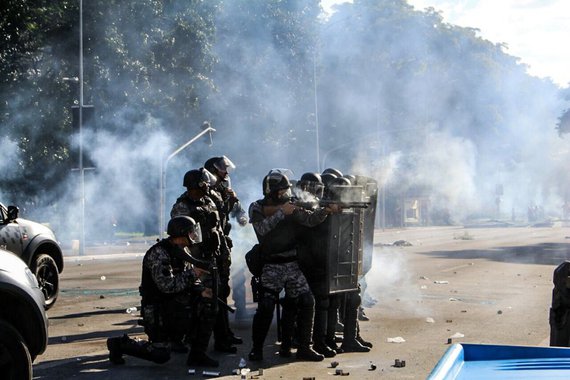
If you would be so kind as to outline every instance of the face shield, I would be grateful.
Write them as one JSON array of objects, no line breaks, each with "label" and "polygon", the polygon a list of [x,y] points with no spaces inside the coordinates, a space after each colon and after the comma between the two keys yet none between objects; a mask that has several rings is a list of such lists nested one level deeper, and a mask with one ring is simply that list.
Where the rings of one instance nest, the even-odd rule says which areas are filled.
[{"label": "face shield", "polygon": [[231,189],[231,180],[229,176],[226,176],[220,183],[221,186],[225,189]]},{"label": "face shield", "polygon": [[217,171],[218,171],[222,178],[223,179],[227,178],[228,174],[232,172],[236,167],[234,163],[227,157],[225,156],[221,156],[213,165]]},{"label": "face shield", "polygon": [[188,238],[192,245],[193,244],[197,244],[202,242],[202,235],[201,230],[200,223],[196,223],[194,230],[189,232],[188,234]]},{"label": "face shield", "polygon": [[214,174],[213,174],[203,167],[201,170],[202,174],[200,179],[199,186],[201,188],[207,188],[211,187],[215,185],[217,180]]},{"label": "face shield", "polygon": [[268,173],[269,177],[270,176],[273,174],[277,174],[284,175],[288,178],[294,178],[294,174],[290,169],[284,168],[272,168]]}]

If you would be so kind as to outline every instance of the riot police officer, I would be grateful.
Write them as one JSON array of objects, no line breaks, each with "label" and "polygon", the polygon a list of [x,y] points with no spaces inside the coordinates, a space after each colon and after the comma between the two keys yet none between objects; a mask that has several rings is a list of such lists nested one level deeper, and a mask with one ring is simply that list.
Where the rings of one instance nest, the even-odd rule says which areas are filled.
[{"label": "riot police officer", "polygon": [[[148,336],[148,341],[131,339],[127,335],[107,340],[110,361],[115,364],[124,364],[123,355],[129,355],[163,364],[170,359],[170,342],[180,336],[196,334],[190,327],[196,327],[200,317],[196,311],[199,306],[196,300],[200,298],[212,298],[212,289],[204,287],[199,278],[203,274],[203,270],[191,267],[187,259],[188,255],[184,248],[198,244],[202,240],[200,225],[188,216],[179,216],[170,220],[167,227],[168,238],[162,240],[151,247],[144,256],[142,268],[142,279],[140,288],[141,300],[141,312],[145,332]],[[210,359],[203,351],[193,356],[203,365],[217,365],[217,361]]]},{"label": "riot police officer", "polygon": [[314,298],[305,277],[300,269],[297,259],[298,231],[300,226],[314,226],[323,222],[332,210],[327,208],[318,208],[314,211],[309,211],[291,204],[291,184],[286,175],[279,171],[273,171],[263,178],[263,198],[252,203],[249,209],[250,220],[257,235],[264,264],[260,278],[261,288],[257,309],[253,319],[252,332],[253,347],[249,355],[251,361],[263,360],[263,345],[272,321],[274,308],[278,300],[279,294],[284,288],[287,297],[296,301],[298,313],[297,324],[299,335],[299,345],[296,355],[297,359],[312,361],[322,361],[324,356],[314,351],[311,346],[311,342],[314,313]]},{"label": "riot police officer", "polygon": [[[225,303],[230,294],[230,274],[232,241],[229,235],[231,229],[230,216],[236,218],[241,226],[247,225],[247,218],[243,209],[235,192],[231,187],[229,172],[236,168],[232,161],[224,155],[220,157],[212,157],[205,162],[204,168],[216,176],[216,181],[210,188],[209,195],[216,205],[220,218],[221,229],[228,249],[220,251],[220,255],[217,258],[217,262],[220,280],[220,285],[218,296]],[[235,335],[231,329],[229,323],[228,312],[225,308],[219,310],[214,328],[215,349],[224,352],[236,353],[236,348],[231,346],[233,344],[240,344],[244,341]],[[234,288],[234,292],[241,290],[243,294],[244,283],[239,290]],[[241,307],[245,307],[245,294],[242,296],[244,303]],[[245,282],[245,274],[243,277],[243,282]]]},{"label": "riot police officer", "polygon": [[[220,219],[216,204],[208,195],[210,187],[214,185],[216,181],[215,175],[203,168],[188,171],[184,177],[183,184],[188,190],[178,198],[171,211],[171,216],[182,215],[190,216],[200,223],[202,228],[203,242],[199,247],[192,247],[192,255],[201,260],[215,264],[216,272],[204,280],[212,285],[215,301],[208,305],[204,314],[208,321],[204,323],[204,329],[202,339],[192,345],[198,344],[199,349],[206,348],[219,311],[219,279],[217,273],[218,263],[225,260],[219,257],[227,258],[229,250],[221,228]],[[215,350],[234,353],[238,350],[225,340],[215,342]]]},{"label": "riot police officer", "polygon": [[[334,348],[327,345],[326,338],[328,314],[331,296],[329,294],[327,286],[327,270],[326,266],[327,260],[326,253],[320,245],[320,241],[314,238],[315,234],[319,234],[319,226],[306,230],[305,243],[299,255],[299,260],[301,268],[307,279],[315,299],[315,314],[313,332],[313,346],[314,350],[328,358],[335,356],[338,349],[335,344]],[[308,172],[303,174],[296,185],[299,191],[296,192],[297,196],[304,208],[313,209],[318,208],[319,202],[323,196],[324,185],[322,183],[321,176],[317,173]]]},{"label": "riot police officer", "polygon": [[[341,352],[369,352],[372,344],[364,340],[360,335],[357,317],[359,308],[361,303],[360,289],[352,291],[346,292],[342,294],[334,295],[329,298],[329,304],[328,317],[326,326],[327,330],[326,337],[326,345]],[[351,186],[350,180],[344,177],[337,177],[330,180],[325,189],[325,193],[328,201],[339,201],[341,198],[339,189],[343,186]],[[335,334],[339,313],[339,309],[343,310],[341,314],[343,323],[343,340],[340,349],[337,348],[335,341]],[[331,175],[337,169],[327,169]]]}]

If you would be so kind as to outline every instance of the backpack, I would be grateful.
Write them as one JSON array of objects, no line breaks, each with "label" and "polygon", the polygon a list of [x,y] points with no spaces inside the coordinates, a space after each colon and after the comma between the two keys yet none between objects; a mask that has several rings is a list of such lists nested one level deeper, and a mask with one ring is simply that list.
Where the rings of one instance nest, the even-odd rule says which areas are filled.
[{"label": "backpack", "polygon": [[259,244],[255,244],[245,255],[246,264],[249,270],[253,276],[257,277],[261,276],[263,265],[263,260],[261,250]]}]

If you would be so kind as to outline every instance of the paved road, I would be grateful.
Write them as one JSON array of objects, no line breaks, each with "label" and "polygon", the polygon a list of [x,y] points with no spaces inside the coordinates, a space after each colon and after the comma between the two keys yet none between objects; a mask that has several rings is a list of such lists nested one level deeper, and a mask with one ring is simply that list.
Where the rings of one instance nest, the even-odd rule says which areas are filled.
[{"label": "paved road", "polygon": [[[302,363],[282,359],[270,353],[276,351],[274,328],[265,348],[266,360],[260,364],[248,363],[253,375],[262,367],[264,374],[259,379],[301,379],[305,377],[326,378],[335,374],[330,361],[338,361],[341,369],[358,379],[424,379],[448,347],[448,338],[458,333],[465,336],[453,342],[546,345],[549,331],[548,316],[552,286],[551,279],[553,269],[570,255],[570,228],[558,226],[550,228],[469,228],[455,227],[376,231],[374,268],[368,276],[369,294],[380,301],[373,307],[365,310],[372,321],[361,323],[362,335],[375,344],[371,352],[364,354],[343,354],[320,363]],[[116,379],[121,377],[143,379],[202,378],[202,368],[195,368],[196,374],[188,374],[184,355],[175,354],[169,364],[159,365],[132,358],[123,366],[113,366],[108,362],[105,338],[126,332],[133,336],[143,336],[135,314],[127,314],[126,309],[139,304],[138,289],[142,256],[148,245],[140,243],[88,248],[86,257],[67,257],[65,270],[61,280],[61,294],[56,304],[48,313],[50,320],[50,337],[48,350],[34,362],[34,379]],[[232,319],[233,329],[246,340],[235,355],[212,354],[222,362],[220,368],[207,370],[219,371],[221,376],[236,379],[231,373],[250,349],[249,341],[251,321]],[[406,368],[394,368],[395,359],[406,360]],[[387,338],[403,337],[404,343],[387,343]],[[253,313],[255,306],[248,295],[247,313]],[[394,245],[399,240],[412,245]],[[376,366],[376,371],[369,371],[371,363]]]}]

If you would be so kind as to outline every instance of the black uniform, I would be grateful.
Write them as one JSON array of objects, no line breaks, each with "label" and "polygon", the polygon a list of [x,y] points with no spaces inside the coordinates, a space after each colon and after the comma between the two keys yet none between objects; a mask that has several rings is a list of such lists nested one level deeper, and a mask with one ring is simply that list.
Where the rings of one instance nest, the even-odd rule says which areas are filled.
[{"label": "black uniform", "polygon": [[[219,221],[219,215],[215,204],[210,197],[204,196],[197,200],[194,200],[189,197],[187,191],[178,198],[171,211],[171,217],[182,215],[190,216],[201,225],[202,233],[202,243],[191,248],[192,255],[201,260],[211,262],[213,268],[217,270],[217,263],[222,252],[228,252],[225,240],[221,231]],[[219,294],[219,281],[217,273],[212,273],[202,279],[205,286],[212,288],[214,294],[212,298],[200,298],[200,306],[202,319],[200,321],[200,333],[196,335],[192,341],[191,352],[202,352],[206,350],[217,316],[219,308],[217,298]]]},{"label": "black uniform", "polygon": [[299,208],[287,217],[280,209],[268,218],[264,214],[263,209],[267,201],[263,199],[252,203],[249,210],[250,221],[253,225],[260,244],[264,265],[260,279],[262,288],[259,299],[258,306],[253,321],[252,332],[253,348],[250,354],[250,360],[261,360],[263,345],[272,320],[274,308],[281,290],[285,289],[286,297],[295,301],[298,309],[299,348],[297,352],[297,358],[311,360],[322,360],[324,356],[316,354],[310,347],[314,314],[314,299],[306,279],[299,266],[297,259],[297,250],[302,226],[314,226],[323,222],[327,216],[326,210],[320,208],[313,212]]},{"label": "black uniform", "polygon": [[131,339],[126,335],[119,338],[111,338],[107,340],[111,361],[116,364],[125,363],[121,355],[125,354],[160,363],[164,363],[170,359],[170,342],[185,335],[191,336],[196,334],[196,322],[202,319],[196,302],[204,288],[188,264],[182,259],[183,253],[181,248],[173,244],[168,239],[164,239],[148,249],[143,260],[142,273],[142,280],[140,288],[141,300],[141,312],[145,332],[148,336],[148,341]]}]

